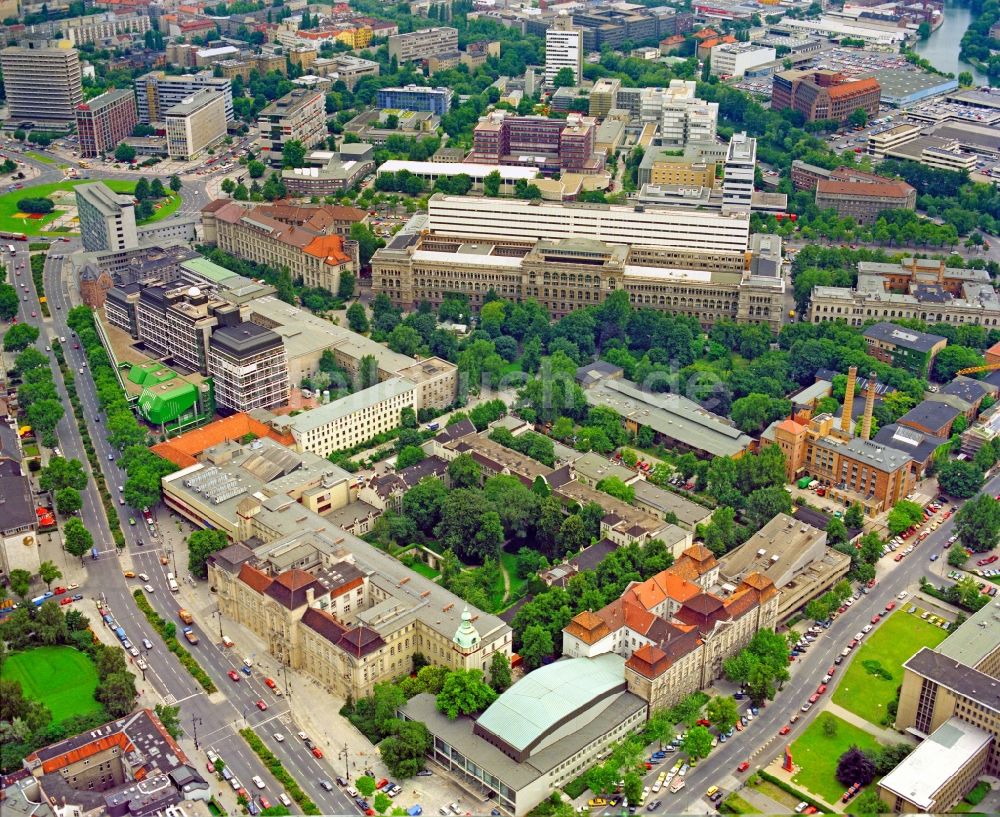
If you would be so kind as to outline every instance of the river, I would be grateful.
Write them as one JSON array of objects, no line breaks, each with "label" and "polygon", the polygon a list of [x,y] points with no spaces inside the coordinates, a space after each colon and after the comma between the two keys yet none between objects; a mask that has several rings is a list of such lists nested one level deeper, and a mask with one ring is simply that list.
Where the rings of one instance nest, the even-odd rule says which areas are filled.
[{"label": "river", "polygon": [[968,7],[952,2],[946,2],[944,8],[944,21],[931,35],[926,41],[915,42],[914,50],[941,71],[953,73],[956,78],[961,71],[971,72],[977,84],[988,84],[986,75],[980,72],[973,66],[959,60],[960,41],[964,33],[972,21],[972,14]]}]

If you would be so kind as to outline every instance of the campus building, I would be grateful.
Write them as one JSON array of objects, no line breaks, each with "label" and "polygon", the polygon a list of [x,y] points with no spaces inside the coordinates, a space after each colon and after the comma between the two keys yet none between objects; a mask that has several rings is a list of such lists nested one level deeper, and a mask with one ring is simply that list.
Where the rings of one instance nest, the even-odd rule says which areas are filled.
[{"label": "campus building", "polygon": [[107,92],[77,106],[76,111],[76,122],[80,156],[90,158],[113,152],[122,141],[131,135],[137,122],[137,117],[134,91],[130,89],[119,89]]},{"label": "campus building", "polygon": [[342,143],[338,151],[316,150],[307,155],[304,167],[286,168],[281,171],[282,181],[290,195],[307,197],[316,196],[323,197],[337,194],[353,187],[360,182],[375,169],[374,146],[363,143]]},{"label": "campus building", "polygon": [[935,357],[948,343],[944,337],[907,328],[888,322],[880,322],[869,326],[862,333],[866,341],[868,354],[895,367],[901,367],[920,377],[926,378]]},{"label": "campus building", "polygon": [[412,32],[392,35],[388,38],[388,51],[390,59],[395,58],[398,63],[412,62],[435,56],[440,53],[458,50],[458,30],[451,27],[433,27]]},{"label": "campus building", "polygon": [[546,172],[594,174],[604,170],[605,154],[596,151],[595,143],[597,127],[594,119],[570,113],[566,119],[551,119],[540,116],[511,116],[505,111],[494,111],[479,120],[473,132],[474,144],[467,162],[500,165],[531,166]]},{"label": "campus building", "polygon": [[[747,269],[747,252],[701,252],[686,249],[680,239],[671,247],[641,247],[574,236],[555,239],[488,238],[430,232],[400,232],[372,257],[372,291],[389,295],[395,305],[408,309],[425,300],[438,306],[450,291],[465,293],[475,309],[490,289],[505,298],[534,298],[556,317],[605,300],[610,294],[624,289],[635,306],[694,316],[707,328],[722,319],[766,323],[777,332],[784,320],[784,282],[780,274],[780,242],[772,236],[756,236]],[[483,229],[495,234],[503,232],[501,221]],[[700,222],[707,215],[701,211],[692,211]],[[642,227],[625,221],[624,229]],[[660,232],[658,239],[669,240],[670,236]],[[510,236],[520,232],[511,228]]]},{"label": "campus building", "polygon": [[135,202],[131,195],[115,194],[103,181],[76,186],[74,189],[83,245],[88,252],[129,250],[138,246],[135,213]]},{"label": "campus building", "polygon": [[810,296],[809,321],[815,323],[831,320],[844,320],[848,325],[859,327],[871,320],[919,319],[928,323],[975,324],[992,327],[1000,325],[1000,298],[992,285],[989,274],[983,270],[945,267],[945,261],[933,259],[904,259],[899,264],[875,262],[858,262],[858,281],[854,288],[822,286],[814,287]]},{"label": "campus building", "polygon": [[63,129],[75,122],[75,111],[82,102],[82,71],[77,50],[71,47],[69,41],[26,40],[22,45],[8,47],[0,51],[0,61],[10,125],[29,125],[34,127],[49,124]]},{"label": "campus building", "polygon": [[394,109],[431,112],[439,117],[443,116],[451,110],[453,95],[452,89],[444,87],[427,87],[411,84],[403,87],[383,88],[378,90],[376,107],[382,109]]},{"label": "campus building", "polygon": [[357,242],[346,240],[340,235],[333,234],[332,221],[336,219],[338,209],[348,210],[353,217],[356,208],[292,208],[285,206],[248,206],[241,202],[220,199],[209,203],[202,210],[204,240],[237,257],[279,269],[286,267],[293,278],[302,278],[306,286],[323,288],[333,292],[337,292],[341,273],[357,270]]},{"label": "campus building", "polygon": [[289,391],[288,368],[283,341],[280,335],[255,323],[245,321],[232,326],[223,326],[214,331],[208,341],[207,358],[208,375],[213,378],[216,399],[219,405],[237,412],[246,412],[256,409],[270,409],[287,404]]},{"label": "campus building", "polygon": [[901,209],[914,210],[916,206],[916,190],[904,181],[851,170],[849,180],[841,180],[833,178],[817,180],[815,204],[819,209],[834,209],[839,216],[852,218],[859,224],[874,224],[882,212]]},{"label": "campus building", "polygon": [[585,611],[574,616],[563,630],[563,655],[570,658],[593,657],[613,652],[625,659],[625,677],[630,691],[648,703],[651,711],[671,706],[693,691],[707,687],[722,674],[722,662],[745,647],[758,631],[777,627],[779,595],[771,579],[757,572],[748,574],[737,586],[719,587],[719,565],[704,545],[695,545],[685,550],[672,566],[645,581],[631,583],[621,596],[598,611]]},{"label": "campus building", "polygon": [[776,57],[776,49],[772,47],[762,46],[748,42],[735,42],[716,45],[711,49],[710,70],[712,75],[722,77],[743,77],[748,71],[765,66],[775,61]]},{"label": "campus building", "polygon": [[208,89],[203,89],[163,112],[166,126],[168,156],[184,161],[194,158],[205,150],[222,141],[227,134],[227,116],[225,108],[225,100],[222,94]]},{"label": "campus building", "polygon": [[660,122],[659,143],[661,147],[673,149],[684,148],[689,145],[715,142],[718,114],[718,103],[710,102],[696,98],[696,82],[673,79],[667,88],[651,89],[642,89],[640,118]]},{"label": "campus building", "polygon": [[552,24],[545,32],[545,60],[544,81],[547,86],[551,87],[556,76],[562,68],[568,68],[573,73],[573,84],[579,83],[583,77],[583,36],[581,31],[573,27],[573,19],[568,13],[562,13],[553,19]]},{"label": "campus building", "polygon": [[155,71],[136,78],[134,82],[138,118],[140,122],[147,124],[164,122],[166,111],[201,90],[212,90],[222,95],[226,120],[233,121],[233,108],[231,80],[224,77],[215,77],[211,71],[203,71],[195,74],[169,75],[162,71]]},{"label": "campus building", "polygon": [[948,813],[983,776],[996,777],[1000,772],[1000,641],[995,637],[1000,623],[1000,608],[992,601],[969,618],[935,648],[923,648],[903,664],[903,675],[895,726],[922,741],[917,748],[893,770],[879,781],[879,794],[890,810],[899,813]]},{"label": "campus building", "polygon": [[834,119],[843,122],[860,107],[870,119],[878,115],[881,93],[881,87],[875,78],[848,80],[839,72],[828,70],[788,70],[775,74],[772,87],[771,110],[779,111],[786,108],[790,108],[801,113],[807,121]]},{"label": "campus building", "polygon": [[321,92],[302,89],[296,89],[271,103],[258,114],[259,144],[264,158],[273,166],[281,166],[285,144],[294,141],[298,142],[307,150],[324,141],[327,135],[325,113],[325,95]]}]

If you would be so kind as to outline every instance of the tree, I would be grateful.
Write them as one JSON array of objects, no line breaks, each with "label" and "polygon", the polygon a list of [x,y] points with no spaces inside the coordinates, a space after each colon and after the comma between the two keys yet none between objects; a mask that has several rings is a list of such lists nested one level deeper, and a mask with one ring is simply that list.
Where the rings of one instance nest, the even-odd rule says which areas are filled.
[{"label": "tree", "polygon": [[345,301],[353,297],[355,292],[356,278],[353,272],[346,270],[340,273],[338,281],[337,297]]},{"label": "tree", "polygon": [[156,704],[154,710],[157,717],[169,734],[177,740],[183,732],[179,719],[180,707],[163,704]]},{"label": "tree", "polygon": [[626,485],[619,477],[605,477],[596,484],[596,488],[622,501],[630,504],[634,499],[635,490],[632,486]]},{"label": "tree", "polygon": [[188,537],[188,549],[189,553],[188,568],[191,573],[200,578],[207,578],[207,570],[206,561],[209,555],[225,548],[228,544],[226,535],[223,531],[206,529],[196,531]]},{"label": "tree", "polygon": [[962,545],[976,552],[985,552],[995,547],[1000,537],[1000,503],[991,496],[983,494],[965,503],[956,515],[955,530]]},{"label": "tree", "polygon": [[781,486],[774,486],[755,490],[747,497],[745,510],[751,529],[755,530],[762,527],[779,513],[789,513],[792,508],[791,495]]},{"label": "tree", "polygon": [[136,200],[142,202],[151,197],[151,191],[149,182],[144,178],[140,178],[135,187],[133,194]]},{"label": "tree", "polygon": [[503,693],[511,684],[511,674],[510,663],[507,657],[504,653],[498,651],[493,654],[490,664],[490,684],[497,693]]},{"label": "tree", "polygon": [[713,738],[712,734],[705,726],[694,726],[689,729],[683,743],[683,748],[688,754],[692,758],[700,759],[708,756],[710,751]]},{"label": "tree", "polygon": [[0,283],[0,320],[9,321],[16,316],[19,306],[19,300],[17,292],[15,288],[9,284],[5,283]]},{"label": "tree", "polygon": [[248,175],[253,179],[257,179],[263,177],[266,171],[266,165],[258,160],[253,160],[247,163],[247,167]]},{"label": "tree", "polygon": [[93,697],[103,704],[112,718],[121,718],[133,710],[137,694],[135,683],[135,676],[128,672],[118,672],[107,676],[100,681]]},{"label": "tree", "polygon": [[849,507],[844,516],[844,522],[847,527],[853,529],[859,529],[863,527],[864,521],[864,516],[862,506],[855,502]]},{"label": "tree", "polygon": [[478,488],[482,479],[482,471],[477,461],[470,454],[462,453],[448,464],[448,475],[452,488]]},{"label": "tree", "polygon": [[863,815],[881,814],[890,812],[890,807],[882,799],[877,790],[866,790],[860,794],[851,806],[851,812]]},{"label": "tree", "polygon": [[182,184],[181,180],[178,175],[175,174],[170,176],[169,182],[169,186],[172,191],[176,193],[182,189]]},{"label": "tree", "polygon": [[54,205],[52,201],[46,198],[42,198],[27,197],[18,200],[16,204],[17,210],[27,213],[36,214],[45,214],[50,212],[54,209]]},{"label": "tree", "polygon": [[82,558],[93,546],[93,538],[80,519],[74,516],[69,518],[62,526],[63,539],[65,548],[70,554]]},{"label": "tree", "polygon": [[842,521],[836,517],[832,517],[827,524],[826,531],[828,535],[828,541],[831,546],[847,542],[848,533],[846,527]]},{"label": "tree", "polygon": [[42,469],[39,475],[39,487],[44,491],[54,492],[67,487],[81,491],[86,487],[88,479],[87,475],[83,470],[83,464],[77,459],[67,459],[60,457],[52,457],[46,467]]},{"label": "tree", "polygon": [[573,514],[563,520],[556,538],[557,552],[563,554],[577,553],[590,543],[590,537],[586,529],[584,522],[579,515]]},{"label": "tree", "polygon": [[552,85],[554,90],[564,87],[573,87],[576,83],[575,75],[573,69],[569,67],[563,67],[557,72],[553,78]]},{"label": "tree", "polygon": [[418,446],[406,446],[397,454],[396,465],[397,471],[402,470],[423,461],[426,457],[425,452]]},{"label": "tree", "polygon": [[720,732],[724,732],[733,727],[739,717],[735,701],[731,697],[724,695],[716,695],[710,699],[706,707],[706,717]]},{"label": "tree", "polygon": [[543,658],[551,656],[554,651],[553,640],[548,630],[537,624],[526,627],[521,638],[522,643],[519,653],[528,668],[534,669],[541,665]]},{"label": "tree", "polygon": [[371,797],[375,791],[376,787],[376,780],[370,776],[362,775],[355,780],[355,787],[362,796],[366,798]]},{"label": "tree", "polygon": [[39,331],[36,327],[26,323],[12,325],[3,336],[3,346],[5,351],[19,351],[25,349],[39,338]]},{"label": "tree", "polygon": [[367,224],[357,222],[351,226],[349,238],[359,243],[359,255],[361,266],[367,266],[370,262],[371,258],[377,250],[385,246],[385,241],[376,235]]},{"label": "tree", "polygon": [[136,157],[137,153],[135,149],[123,142],[118,145],[114,153],[114,158],[120,162],[131,163]]},{"label": "tree", "polygon": [[379,791],[375,796],[372,805],[373,809],[380,814],[384,814],[387,809],[391,807],[392,801],[388,795],[381,791]]},{"label": "tree", "polygon": [[944,463],[939,468],[937,474],[938,482],[941,489],[950,496],[962,499],[966,499],[975,495],[983,485],[983,472],[971,462],[955,460]]},{"label": "tree", "polygon": [[853,126],[862,128],[868,123],[868,115],[864,109],[859,107],[850,114],[848,118],[848,123]]},{"label": "tree", "polygon": [[887,518],[887,525],[890,533],[894,536],[903,532],[909,528],[922,522],[923,518],[923,508],[918,504],[908,500],[900,500],[892,509]]},{"label": "tree", "polygon": [[290,140],[284,143],[282,150],[282,166],[285,168],[292,168],[303,167],[306,153],[306,149],[302,142],[298,140]]},{"label": "tree", "polygon": [[25,569],[15,568],[9,572],[9,584],[11,589],[15,595],[22,599],[26,597],[29,591],[31,583],[31,573]]},{"label": "tree", "polygon": [[628,800],[630,804],[638,804],[642,797],[643,785],[643,778],[635,771],[628,771],[623,778],[623,794]]},{"label": "tree", "polygon": [[70,487],[66,487],[57,491],[54,496],[58,512],[64,515],[70,515],[80,510],[82,506],[82,498],[80,492],[74,488]]},{"label": "tree", "polygon": [[483,184],[484,194],[487,197],[495,198],[500,195],[501,177],[498,170],[494,170],[485,176]]},{"label": "tree", "polygon": [[[404,494],[402,502],[403,513],[413,521],[418,529],[422,531],[432,531],[440,520],[442,508],[445,498],[449,496],[449,491],[441,481],[435,477],[429,476],[423,478],[412,488]],[[453,490],[451,494],[457,493]]]},{"label": "tree", "polygon": [[968,559],[966,551],[961,547],[952,547],[949,551],[947,559],[948,564],[953,567],[960,568],[964,566]]},{"label": "tree", "polygon": [[55,564],[51,561],[47,560],[42,562],[39,567],[39,576],[46,585],[47,589],[51,589],[51,583],[57,579],[62,578],[63,574]]},{"label": "tree", "polygon": [[869,757],[854,744],[847,751],[842,754],[838,761],[836,773],[837,780],[843,785],[849,787],[858,782],[861,786],[867,786],[874,779],[876,772],[875,765]]},{"label": "tree", "polygon": [[962,369],[983,365],[984,359],[977,351],[960,345],[948,345],[935,356],[933,366],[933,373],[936,380],[946,383],[952,380],[958,371]]},{"label": "tree", "polygon": [[436,697],[436,708],[453,720],[460,714],[471,715],[482,711],[497,699],[497,692],[485,682],[482,671],[477,669],[456,669],[449,674],[441,691]]},{"label": "tree", "polygon": [[370,325],[365,308],[360,302],[356,302],[347,309],[346,315],[351,330],[360,334],[368,333]]},{"label": "tree", "polygon": [[392,725],[392,733],[379,744],[381,756],[389,771],[395,777],[405,778],[414,776],[423,766],[424,759],[432,744],[432,737],[424,724],[418,721],[404,721],[396,720]]}]

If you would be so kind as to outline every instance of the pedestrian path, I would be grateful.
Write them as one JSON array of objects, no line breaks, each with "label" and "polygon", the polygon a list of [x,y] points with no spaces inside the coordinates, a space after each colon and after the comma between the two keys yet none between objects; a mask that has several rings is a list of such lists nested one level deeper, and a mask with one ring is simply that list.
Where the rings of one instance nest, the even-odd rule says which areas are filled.
[{"label": "pedestrian path", "polygon": [[896,743],[901,742],[916,743],[915,739],[909,735],[875,725],[829,700],[824,708],[829,712],[872,735],[884,743]]}]

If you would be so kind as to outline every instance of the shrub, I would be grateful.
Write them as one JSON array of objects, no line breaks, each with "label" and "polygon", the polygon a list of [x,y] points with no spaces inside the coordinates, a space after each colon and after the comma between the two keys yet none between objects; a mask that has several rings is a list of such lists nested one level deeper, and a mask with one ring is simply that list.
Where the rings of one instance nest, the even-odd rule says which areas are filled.
[{"label": "shrub", "polygon": [[54,208],[53,202],[46,198],[27,197],[18,200],[17,205],[18,209],[22,212],[36,214],[43,214],[50,213]]},{"label": "shrub", "polygon": [[137,589],[133,593],[137,606],[143,612],[153,628],[160,634],[170,652],[177,656],[181,663],[209,694],[216,692],[217,688],[212,680],[189,652],[180,645],[175,636],[176,625],[163,619],[149,604],[143,591]]},{"label": "shrub", "polygon": [[279,760],[250,728],[240,729],[239,733],[258,756],[271,773],[283,786],[288,794],[302,809],[306,815],[320,815],[320,811],[313,801],[305,794],[299,785],[284,768]]}]

